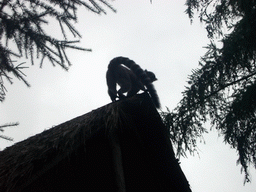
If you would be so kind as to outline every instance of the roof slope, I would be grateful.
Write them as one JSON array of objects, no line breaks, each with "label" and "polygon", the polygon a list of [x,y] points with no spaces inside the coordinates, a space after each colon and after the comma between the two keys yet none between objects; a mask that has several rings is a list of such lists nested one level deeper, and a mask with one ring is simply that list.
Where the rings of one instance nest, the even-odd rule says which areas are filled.
[{"label": "roof slope", "polygon": [[[135,96],[135,97],[112,103],[92,111],[86,114],[61,124],[7,148],[0,153],[0,191],[28,191],[30,185],[39,182],[42,178],[50,180],[51,170],[62,169],[66,169],[72,160],[63,160],[70,159],[77,153],[82,154],[81,149],[86,154],[91,154],[89,149],[96,150],[96,154],[103,154],[103,160],[109,154],[105,138],[111,130],[116,129],[118,130],[122,152],[126,186],[128,191],[133,191],[134,187],[153,186],[163,186],[169,189],[176,187],[175,191],[190,191],[188,183],[179,165],[176,160],[169,140],[167,131],[164,126],[159,115],[147,93]],[[106,177],[111,166],[102,164],[102,160],[99,160],[97,155],[91,159],[84,159],[84,155],[80,157],[81,170],[84,164],[91,163],[90,166],[95,164],[95,168],[101,166],[106,167]],[[82,171],[82,175],[88,170],[88,167]],[[89,140],[96,142],[90,144]],[[44,185],[45,179],[40,185]],[[98,137],[100,135],[104,136]]]},{"label": "roof slope", "polygon": [[100,108],[61,124],[43,132],[11,146],[0,152],[0,191],[6,191],[10,190],[17,185],[23,185],[30,180],[34,180],[57,163],[62,159],[68,156],[80,146],[82,145],[100,129],[105,126],[107,115],[113,110],[113,106],[107,105]]}]

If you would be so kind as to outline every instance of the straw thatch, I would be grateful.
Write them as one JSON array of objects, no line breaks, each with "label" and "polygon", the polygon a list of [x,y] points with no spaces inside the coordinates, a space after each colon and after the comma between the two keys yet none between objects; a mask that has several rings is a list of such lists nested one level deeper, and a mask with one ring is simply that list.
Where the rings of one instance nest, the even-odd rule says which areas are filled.
[{"label": "straw thatch", "polygon": [[[81,191],[88,189],[92,191],[95,187],[110,188],[114,191],[119,191],[122,187],[124,191],[133,191],[134,187],[144,189],[153,187],[167,189],[174,191],[190,191],[188,183],[179,166],[175,158],[164,127],[159,116],[147,94],[142,94],[123,101],[112,103],[86,114],[66,122],[36,135],[5,149],[4,151],[0,152],[0,191],[16,192],[19,191],[60,191],[64,190]],[[125,186],[116,183],[125,181]],[[120,159],[123,161],[119,167]],[[114,139],[108,138],[118,136]]]}]

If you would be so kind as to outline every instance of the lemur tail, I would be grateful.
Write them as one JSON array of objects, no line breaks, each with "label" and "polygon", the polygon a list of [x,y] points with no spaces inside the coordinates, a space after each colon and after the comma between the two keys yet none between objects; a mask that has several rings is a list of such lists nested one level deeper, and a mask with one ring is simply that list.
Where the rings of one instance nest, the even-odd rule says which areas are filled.
[{"label": "lemur tail", "polygon": [[122,57],[117,57],[113,59],[112,59],[109,64],[108,66],[109,70],[114,70],[116,69],[118,65],[124,64],[127,67],[134,72],[134,73],[141,81],[146,87],[156,108],[160,108],[160,103],[159,98],[155,89],[150,79],[143,69],[137,64],[132,60],[128,59],[130,58]]}]

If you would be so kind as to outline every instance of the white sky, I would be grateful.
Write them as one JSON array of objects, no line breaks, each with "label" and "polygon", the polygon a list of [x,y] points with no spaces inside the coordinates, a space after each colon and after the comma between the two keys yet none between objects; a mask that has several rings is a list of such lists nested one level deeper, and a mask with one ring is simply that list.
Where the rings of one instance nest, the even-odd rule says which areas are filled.
[{"label": "white sky", "polygon": [[[79,21],[75,26],[82,35],[80,46],[87,48],[92,48],[93,52],[68,51],[72,66],[67,73],[58,66],[53,67],[46,59],[43,68],[39,70],[39,60],[36,65],[24,70],[27,75],[27,79],[33,87],[29,88],[16,79],[14,85],[6,84],[8,91],[6,99],[0,106],[0,124],[19,121],[20,126],[5,129],[4,135],[13,137],[16,143],[38,133],[109,103],[110,99],[107,93],[105,74],[109,61],[116,56],[123,56],[128,57],[138,63],[142,68],[154,71],[158,79],[155,85],[164,111],[166,106],[173,110],[181,98],[187,78],[193,68],[198,67],[198,61],[205,52],[203,48],[209,41],[206,36],[206,32],[203,25],[196,20],[190,26],[190,20],[184,12],[186,8],[184,4],[186,0],[154,0],[152,5],[149,0],[136,0],[124,1],[118,0],[111,3],[119,12],[114,13],[107,9],[108,14],[100,16],[83,9],[79,9]],[[256,175],[253,166],[250,170],[252,182],[243,186],[244,175],[240,173],[240,165],[236,166],[237,155],[235,150],[231,150],[229,146],[223,143],[223,138],[218,136],[215,129],[205,136],[206,145],[199,143],[200,157],[188,155],[187,159],[181,158],[181,166],[194,192],[251,192],[256,191]],[[0,139],[0,148],[2,149],[14,143]],[[57,25],[53,25],[49,28],[54,35],[58,34]]]}]

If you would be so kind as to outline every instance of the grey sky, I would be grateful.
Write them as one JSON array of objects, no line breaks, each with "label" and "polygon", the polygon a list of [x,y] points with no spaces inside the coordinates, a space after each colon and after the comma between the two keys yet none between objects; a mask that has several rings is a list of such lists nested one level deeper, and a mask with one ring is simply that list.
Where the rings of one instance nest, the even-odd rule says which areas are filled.
[{"label": "grey sky", "polygon": [[[43,68],[39,70],[39,60],[36,65],[24,70],[27,75],[27,79],[33,87],[28,88],[21,82],[16,79],[14,85],[9,85],[6,81],[6,86],[8,90],[7,96],[0,109],[0,124],[19,121],[20,126],[6,129],[5,135],[13,137],[16,142],[41,132],[54,126],[91,111],[110,102],[107,90],[105,75],[108,63],[113,58],[117,56],[129,57],[144,68],[155,72],[158,80],[155,84],[164,111],[166,106],[172,110],[177,104],[181,98],[187,78],[193,68],[198,67],[198,61],[206,50],[202,48],[209,42],[203,25],[196,20],[190,26],[190,21],[185,13],[185,0],[155,0],[151,5],[149,0],[134,0],[126,1],[118,0],[111,3],[119,11],[115,14],[109,10],[107,15],[97,15],[84,9],[78,10],[79,20],[75,26],[82,35],[80,46],[87,48],[92,48],[93,52],[67,51],[73,65],[67,73],[58,66],[53,67],[46,59]],[[236,166],[237,157],[235,150],[231,150],[229,146],[224,144],[222,137],[218,137],[217,132],[215,131],[205,136],[206,145],[200,144],[200,158],[191,156],[186,159],[181,158],[181,166],[194,192],[214,192],[218,191],[225,192],[251,192],[256,191],[256,176],[254,167],[250,169],[252,182],[243,186],[244,175],[240,174],[240,165]],[[48,30],[55,35],[60,35],[55,25],[49,25]],[[14,143],[0,139],[0,145],[1,149]]]}]

